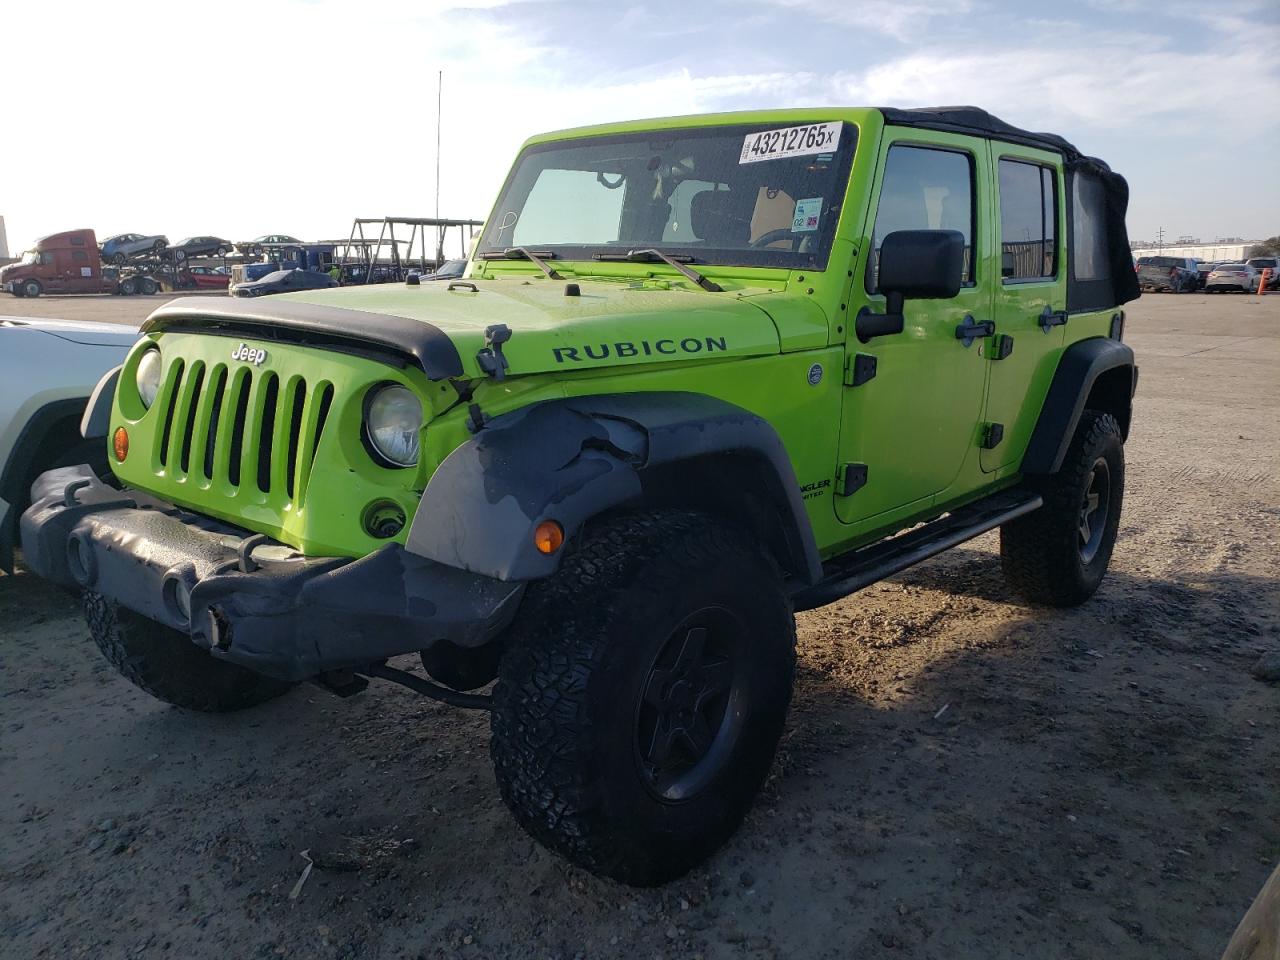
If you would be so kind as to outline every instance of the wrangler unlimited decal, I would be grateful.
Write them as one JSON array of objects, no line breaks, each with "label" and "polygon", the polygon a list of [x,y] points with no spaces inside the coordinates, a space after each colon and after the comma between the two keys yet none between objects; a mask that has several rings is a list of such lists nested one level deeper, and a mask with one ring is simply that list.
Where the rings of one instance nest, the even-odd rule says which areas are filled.
[{"label": "wrangler unlimited decal", "polygon": [[623,358],[640,356],[708,353],[727,350],[727,337],[687,337],[680,340],[670,339],[661,339],[651,342],[644,339],[638,342],[624,341],[576,347],[555,347],[553,353],[557,363],[578,362],[585,360],[602,360],[610,357]]}]

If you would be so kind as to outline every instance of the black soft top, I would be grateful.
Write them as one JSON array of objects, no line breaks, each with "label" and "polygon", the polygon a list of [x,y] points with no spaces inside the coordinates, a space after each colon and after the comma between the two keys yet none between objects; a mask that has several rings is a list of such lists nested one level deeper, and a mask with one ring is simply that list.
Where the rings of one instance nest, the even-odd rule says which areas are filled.
[{"label": "black soft top", "polygon": [[[1078,282],[1072,274],[1068,278],[1068,309],[1089,309],[1121,304],[1137,298],[1139,291],[1132,263],[1125,222],[1129,195],[1128,183],[1100,159],[1085,155],[1066,139],[1056,134],[1030,131],[1011,125],[980,108],[972,106],[945,106],[924,108],[878,108],[886,124],[968,135],[1062,153],[1067,171],[1100,180],[1105,195],[1106,234],[1110,267],[1110,277]],[[1066,179],[1068,227],[1072,226],[1075,214],[1073,202],[1074,177]]]}]

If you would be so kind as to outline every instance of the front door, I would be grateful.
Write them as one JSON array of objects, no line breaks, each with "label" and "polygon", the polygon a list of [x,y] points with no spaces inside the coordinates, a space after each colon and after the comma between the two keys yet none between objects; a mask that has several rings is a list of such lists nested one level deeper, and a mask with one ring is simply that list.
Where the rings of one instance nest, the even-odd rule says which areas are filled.
[{"label": "front door", "polygon": [[994,144],[993,154],[1001,256],[1001,279],[995,290],[993,312],[997,337],[984,345],[991,358],[986,420],[1000,428],[1001,440],[982,449],[979,462],[986,473],[1016,470],[1032,431],[1064,342],[1066,288],[1062,239],[1066,231],[1059,157],[1050,153],[1008,144]]},{"label": "front door", "polygon": [[[974,473],[988,363],[981,354],[982,339],[959,340],[956,328],[990,319],[989,261],[980,256],[991,235],[987,221],[988,147],[985,141],[939,133],[888,129],[881,146],[869,220],[873,224],[870,247],[858,256],[849,293],[848,367],[842,412],[840,470],[834,506],[841,521],[859,526],[849,531],[852,537],[928,508],[940,492],[955,487],[967,462]],[[859,342],[853,319],[863,306],[882,314],[885,298],[875,293],[878,252],[886,234],[907,229],[944,229],[961,231],[966,241],[965,283],[958,295],[950,299],[906,301],[903,332]]]}]

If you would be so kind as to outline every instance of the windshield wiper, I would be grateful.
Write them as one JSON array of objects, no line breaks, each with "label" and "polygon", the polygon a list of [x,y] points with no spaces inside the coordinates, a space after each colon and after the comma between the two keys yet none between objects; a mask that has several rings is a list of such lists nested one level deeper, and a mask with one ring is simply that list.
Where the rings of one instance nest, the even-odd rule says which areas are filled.
[{"label": "windshield wiper", "polygon": [[548,251],[532,251],[525,247],[518,246],[507,248],[500,252],[488,252],[480,255],[480,259],[484,260],[511,259],[524,259],[533,263],[543,271],[549,279],[562,279],[561,275],[544,260],[555,258],[555,253]]},{"label": "windshield wiper", "polygon": [[723,292],[723,288],[691,268],[684,264],[694,261],[692,257],[684,255],[677,257],[652,248],[632,250],[624,254],[595,254],[592,259],[600,261],[635,262],[663,262],[670,266],[703,289],[712,292]]}]

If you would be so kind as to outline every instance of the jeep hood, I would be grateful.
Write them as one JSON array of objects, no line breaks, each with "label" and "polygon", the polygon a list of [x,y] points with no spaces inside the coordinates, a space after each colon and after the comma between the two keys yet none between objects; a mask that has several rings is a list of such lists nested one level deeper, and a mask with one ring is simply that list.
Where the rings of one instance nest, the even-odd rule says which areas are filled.
[{"label": "jeep hood", "polygon": [[629,283],[617,280],[579,279],[577,296],[566,295],[566,282],[520,277],[419,285],[385,284],[301,292],[254,301],[255,311],[270,316],[273,301],[292,314],[303,304],[354,311],[351,322],[358,324],[362,313],[404,318],[419,322],[447,337],[457,350],[466,377],[484,377],[476,356],[486,345],[486,328],[504,324],[512,333],[502,347],[510,376],[617,366],[750,357],[827,345],[828,329],[825,315],[810,299],[755,289],[713,294],[661,282]]}]

